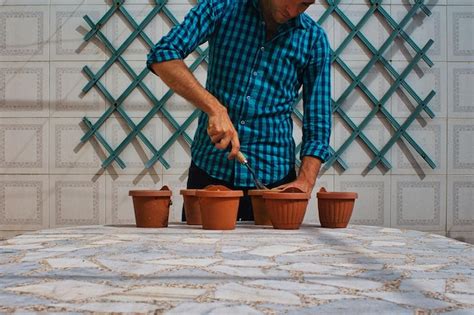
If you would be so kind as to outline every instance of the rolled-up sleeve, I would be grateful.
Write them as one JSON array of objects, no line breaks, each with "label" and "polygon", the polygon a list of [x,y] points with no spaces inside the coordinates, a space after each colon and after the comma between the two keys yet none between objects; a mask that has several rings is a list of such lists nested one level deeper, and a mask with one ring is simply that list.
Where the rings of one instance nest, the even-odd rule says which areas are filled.
[{"label": "rolled-up sleeve", "polygon": [[313,54],[311,59],[303,73],[303,106],[304,110],[303,123],[303,139],[300,154],[300,158],[307,156],[313,156],[319,158],[324,162],[330,157],[329,144],[331,132],[332,120],[331,97],[331,61],[330,44],[325,33],[322,29],[313,47]]},{"label": "rolled-up sleeve", "polygon": [[185,17],[182,23],[173,27],[167,35],[161,38],[157,44],[152,48],[147,56],[147,67],[151,70],[152,64],[175,59],[184,59],[201,44],[207,41],[210,34],[212,34],[224,9],[223,1],[209,0],[200,0],[198,4],[190,10],[190,11]]}]

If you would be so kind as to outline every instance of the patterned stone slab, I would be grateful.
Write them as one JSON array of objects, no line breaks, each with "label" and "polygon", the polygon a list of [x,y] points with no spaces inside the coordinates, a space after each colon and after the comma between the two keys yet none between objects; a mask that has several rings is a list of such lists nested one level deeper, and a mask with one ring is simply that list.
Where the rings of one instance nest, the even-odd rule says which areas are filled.
[{"label": "patterned stone slab", "polygon": [[171,224],[167,229],[137,229],[133,227],[90,226],[61,228],[30,233],[0,242],[0,312],[96,312],[100,313],[125,312],[180,314],[261,314],[284,313],[307,314],[327,313],[396,314],[412,314],[416,312],[455,314],[470,314],[474,308],[474,246],[439,236],[421,232],[362,226],[333,230],[307,225],[296,231],[282,231],[240,223],[234,231],[208,231],[182,224]]}]

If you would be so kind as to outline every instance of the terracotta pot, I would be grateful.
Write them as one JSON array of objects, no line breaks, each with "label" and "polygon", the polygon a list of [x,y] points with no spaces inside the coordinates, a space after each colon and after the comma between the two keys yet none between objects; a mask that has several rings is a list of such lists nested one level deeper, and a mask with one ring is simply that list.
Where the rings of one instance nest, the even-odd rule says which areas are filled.
[{"label": "terracotta pot", "polygon": [[293,187],[291,187],[278,192],[267,192],[262,195],[265,202],[265,208],[270,217],[272,224],[275,229],[299,229],[304,217],[310,196],[310,194]]},{"label": "terracotta pot", "polygon": [[243,194],[243,191],[239,190],[231,190],[225,186],[217,185],[209,185],[203,189],[195,191],[198,198],[201,211],[202,225],[203,229],[210,230],[230,230],[235,229],[235,225],[236,223],[240,198]]},{"label": "terracotta pot", "polygon": [[358,196],[356,192],[327,192],[323,186],[317,194],[318,201],[319,217],[322,227],[331,228],[346,228],[350,220],[354,206],[355,200]]},{"label": "terracotta pot", "polygon": [[129,194],[133,199],[136,223],[137,227],[155,228],[168,227],[169,208],[171,204],[171,197],[172,193],[167,186],[163,186],[160,190],[130,190]]},{"label": "terracotta pot", "polygon": [[252,206],[255,224],[256,225],[272,225],[270,217],[265,208],[265,203],[262,195],[266,192],[278,192],[279,190],[254,189],[247,192],[251,199]]},{"label": "terracotta pot", "polygon": [[186,223],[189,225],[201,225],[202,223],[201,216],[201,212],[199,204],[199,200],[196,194],[197,189],[184,189],[179,192],[183,197],[184,207],[186,218]]}]

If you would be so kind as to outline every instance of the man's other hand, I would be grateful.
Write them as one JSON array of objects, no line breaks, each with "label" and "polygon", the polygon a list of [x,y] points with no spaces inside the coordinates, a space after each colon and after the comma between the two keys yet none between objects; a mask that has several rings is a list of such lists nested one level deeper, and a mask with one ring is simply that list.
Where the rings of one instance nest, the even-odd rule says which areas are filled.
[{"label": "man's other hand", "polygon": [[295,181],[276,187],[276,189],[296,188],[297,188],[302,191],[307,193],[311,193],[313,188],[313,185],[310,183],[304,180],[300,179],[296,179]]}]

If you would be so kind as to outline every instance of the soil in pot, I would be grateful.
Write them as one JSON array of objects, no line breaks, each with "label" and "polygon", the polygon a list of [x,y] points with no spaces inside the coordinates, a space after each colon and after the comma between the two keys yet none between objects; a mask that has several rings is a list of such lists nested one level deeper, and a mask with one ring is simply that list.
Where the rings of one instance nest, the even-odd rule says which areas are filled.
[{"label": "soil in pot", "polygon": [[202,223],[201,216],[201,212],[198,198],[196,195],[196,189],[184,189],[180,191],[180,192],[183,197],[183,201],[186,218],[186,223],[189,225],[201,225]]},{"label": "soil in pot", "polygon": [[355,202],[358,196],[356,192],[327,192],[323,186],[317,194],[318,202],[319,219],[322,227],[329,228],[346,228],[350,220]]},{"label": "soil in pot", "polygon": [[230,230],[235,229],[235,225],[236,223],[240,198],[243,194],[243,190],[233,190],[221,185],[209,185],[203,189],[195,191],[198,198],[201,211],[202,225],[203,229],[210,230]]},{"label": "soil in pot", "polygon": [[130,190],[128,195],[132,196],[135,214],[136,224],[137,227],[152,228],[160,228],[168,226],[169,208],[171,204],[171,195],[172,193],[167,186],[163,186],[160,190]]},{"label": "soil in pot", "polygon": [[310,194],[302,191],[294,187],[290,187],[278,192],[267,192],[262,195],[265,203],[265,208],[270,217],[272,224],[275,229],[299,229],[304,217],[310,196]]}]

